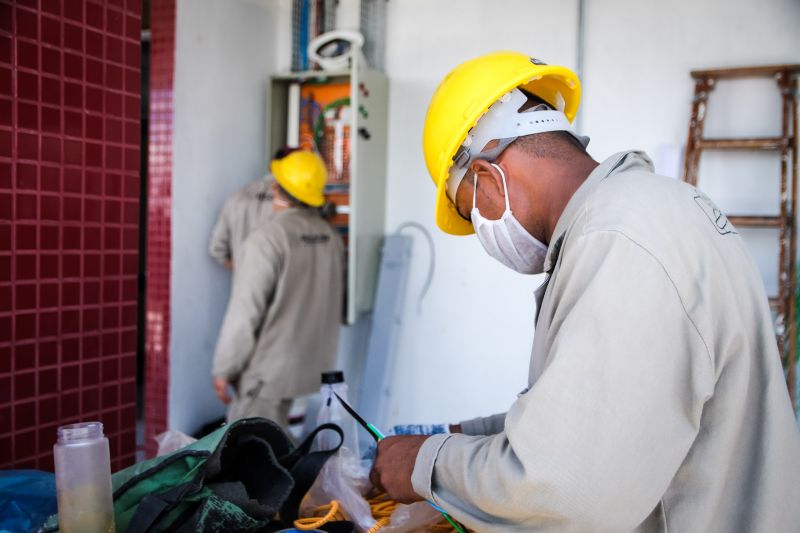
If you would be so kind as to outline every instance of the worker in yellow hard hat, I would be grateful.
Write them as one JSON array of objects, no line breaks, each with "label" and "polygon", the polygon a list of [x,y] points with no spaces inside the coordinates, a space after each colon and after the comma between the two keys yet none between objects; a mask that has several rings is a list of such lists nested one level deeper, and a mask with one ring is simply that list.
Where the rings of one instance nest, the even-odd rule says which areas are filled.
[{"label": "worker in yellow hard hat", "polygon": [[230,300],[214,355],[212,373],[215,392],[222,402],[229,405],[228,421],[253,416],[269,418],[287,428],[292,398],[316,391],[320,374],[335,367],[343,295],[343,244],[337,231],[325,220],[320,211],[326,204],[323,192],[327,177],[326,167],[317,153],[292,149],[270,163],[275,180],[273,186],[273,214],[246,239],[237,257]]},{"label": "worker in yellow hard hat", "polygon": [[[371,481],[399,501],[431,500],[473,531],[488,532],[577,531],[795,531],[800,523],[800,506],[783,503],[800,499],[800,436],[787,393],[763,283],[737,230],[705,194],[684,183],[654,174],[649,158],[640,151],[617,152],[599,164],[585,152],[586,140],[571,128],[580,98],[580,84],[573,72],[515,52],[498,52],[467,61],[447,75],[432,97],[423,132],[424,157],[436,187],[436,224],[452,235],[476,234],[487,253],[520,274],[548,273],[537,293],[536,325],[528,383],[509,384],[509,394],[526,387],[506,413],[452,425],[450,434],[389,437],[379,443]],[[503,309],[483,309],[476,303],[476,332],[486,313],[503,313]],[[630,114],[622,99],[612,104]]]}]

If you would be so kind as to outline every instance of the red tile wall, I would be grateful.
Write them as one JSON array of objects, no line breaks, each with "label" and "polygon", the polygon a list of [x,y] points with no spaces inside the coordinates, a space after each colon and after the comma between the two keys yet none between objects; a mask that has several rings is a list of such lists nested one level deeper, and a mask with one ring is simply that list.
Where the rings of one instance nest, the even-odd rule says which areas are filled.
[{"label": "red tile wall", "polygon": [[150,120],[148,166],[148,198],[146,326],[145,404],[145,452],[150,457],[155,456],[156,444],[153,437],[167,429],[168,416],[170,309],[171,216],[172,148],[173,114],[173,93],[175,38],[175,0],[152,0],[151,8]]},{"label": "red tile wall", "polygon": [[114,470],[133,463],[135,448],[136,396],[136,338],[140,121],[140,0],[0,0],[0,468],[52,469],[52,449],[58,425],[84,420],[102,420],[110,442]]}]

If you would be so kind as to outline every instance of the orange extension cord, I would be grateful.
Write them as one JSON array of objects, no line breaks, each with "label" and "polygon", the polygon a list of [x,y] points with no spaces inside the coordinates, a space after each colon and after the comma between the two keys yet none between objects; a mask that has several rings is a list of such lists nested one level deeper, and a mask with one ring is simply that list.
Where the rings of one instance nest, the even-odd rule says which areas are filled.
[{"label": "orange extension cord", "polygon": [[[298,519],[294,523],[295,528],[302,531],[310,531],[318,528],[328,522],[335,520],[347,520],[342,512],[338,501],[334,500],[327,504],[316,508],[313,512],[313,516]],[[371,509],[371,513],[377,523],[365,533],[375,533],[390,523],[390,516],[398,506],[398,502],[391,500],[384,494],[380,494],[368,499]],[[444,519],[438,523],[430,526],[425,530],[429,533],[451,533],[456,530]]]}]

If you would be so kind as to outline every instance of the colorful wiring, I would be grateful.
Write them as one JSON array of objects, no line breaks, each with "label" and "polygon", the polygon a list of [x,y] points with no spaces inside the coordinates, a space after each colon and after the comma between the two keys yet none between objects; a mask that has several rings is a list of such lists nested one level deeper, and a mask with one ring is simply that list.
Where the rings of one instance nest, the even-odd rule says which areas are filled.
[{"label": "colorful wiring", "polygon": [[[314,530],[331,521],[347,520],[338,501],[333,500],[329,503],[318,507],[312,512],[312,516],[298,519],[293,523],[296,529],[304,531]],[[378,494],[367,500],[370,506],[372,515],[376,522],[366,533],[376,533],[390,524],[390,517],[400,503],[390,499],[384,494]],[[439,522],[430,526],[424,531],[428,533],[451,533],[456,531],[444,518]]]}]

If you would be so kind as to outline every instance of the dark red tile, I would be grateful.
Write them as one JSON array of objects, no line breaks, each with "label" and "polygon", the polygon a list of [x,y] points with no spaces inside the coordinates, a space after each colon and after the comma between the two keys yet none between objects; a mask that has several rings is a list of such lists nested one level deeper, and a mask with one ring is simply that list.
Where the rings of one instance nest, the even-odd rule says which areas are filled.
[{"label": "dark red tile", "polygon": [[42,102],[56,106],[61,106],[61,99],[62,89],[60,80],[48,77],[42,77],[41,82]]},{"label": "dark red tile", "polygon": [[52,368],[45,370],[40,370],[38,375],[39,387],[39,394],[46,394],[58,391],[58,369],[54,368]]},{"label": "dark red tile", "polygon": [[63,307],[78,306],[81,302],[81,286],[80,282],[63,282],[61,286],[61,304]]},{"label": "dark red tile", "polygon": [[103,166],[103,148],[102,144],[86,142],[85,145],[85,157],[86,165],[99,168]]},{"label": "dark red tile", "polygon": [[[10,311],[14,308],[12,296],[12,286],[8,285],[0,285],[0,313],[6,313]],[[18,308],[20,306],[15,306]],[[35,285],[34,288],[35,291]]]},{"label": "dark red tile", "polygon": [[10,193],[0,193],[0,213],[4,213],[4,219],[6,216],[8,220],[13,220],[13,195]]},{"label": "dark red tile", "polygon": [[59,313],[56,311],[49,311],[47,312],[41,312],[39,316],[39,335],[42,337],[55,337],[59,335]]},{"label": "dark red tile", "polygon": [[20,67],[27,68],[33,70],[38,70],[39,66],[39,47],[34,43],[17,39],[17,65]]},{"label": "dark red tile", "polygon": [[38,26],[38,17],[36,12],[17,6],[15,10],[16,34],[20,37],[26,37],[37,41],[39,37]]},{"label": "dark red tile", "polygon": [[79,165],[83,163],[83,146],[82,142],[66,138],[63,142],[63,159],[65,163],[70,164]]},{"label": "dark red tile", "polygon": [[74,21],[79,22],[83,22],[84,18],[83,13],[83,9],[87,2],[67,2],[64,7],[64,13],[65,17]]},{"label": "dark red tile", "polygon": [[138,291],[137,282],[134,277],[133,279],[125,280],[122,285],[122,299],[125,301],[135,301],[137,297]]},{"label": "dark red tile", "polygon": [[101,373],[101,378],[103,382],[115,381],[119,379],[119,362],[118,358],[110,358],[102,360]]},{"label": "dark red tile", "polygon": [[101,116],[95,115],[85,115],[85,125],[86,135],[90,138],[100,140],[104,139],[103,130],[103,120]]},{"label": "dark red tile", "polygon": [[36,220],[38,217],[38,197],[34,194],[18,194],[16,196],[16,210],[15,214],[17,220]]},{"label": "dark red tile", "polygon": [[59,405],[60,409],[60,419],[68,423],[72,423],[77,422],[80,415],[80,392],[78,391],[63,394]]},{"label": "dark red tile", "polygon": [[[16,246],[17,250],[32,250],[36,248],[37,227],[35,225],[17,224],[16,227]],[[21,258],[27,256],[18,256],[18,262]],[[19,262],[18,264],[18,275],[19,273]]]},{"label": "dark red tile", "polygon": [[95,281],[83,281],[83,305],[91,305],[95,304],[100,303],[100,283]]},{"label": "dark red tile", "polygon": [[[41,155],[43,160],[56,163],[61,162],[62,158],[61,145],[61,138],[48,135],[44,135],[42,138],[42,144]],[[65,162],[75,162],[65,158]],[[65,147],[68,140],[64,142]]]},{"label": "dark red tile", "polygon": [[50,220],[57,222],[61,220],[61,199],[57,196],[41,196],[39,200],[41,204],[41,215],[42,220]]},{"label": "dark red tile", "polygon": [[[61,241],[60,236],[60,228],[56,226],[41,226],[40,233],[40,248],[43,250],[59,250]],[[48,210],[52,208],[52,206],[48,206]],[[48,217],[52,215],[46,212]]]},{"label": "dark red tile", "polygon": [[[86,254],[84,257],[84,277],[99,277],[101,272],[101,256],[98,254]],[[90,303],[98,303],[99,298]],[[97,293],[99,296],[99,285],[97,288]],[[84,291],[86,291],[86,284],[84,287]]]},{"label": "dark red tile", "polygon": [[112,35],[124,35],[124,18],[121,12],[115,9],[107,8],[106,11],[106,32]]},{"label": "dark red tile", "polygon": [[60,50],[47,47],[41,47],[41,57],[42,71],[60,77],[62,64],[61,52]]},{"label": "dark red tile", "polygon": [[61,35],[61,28],[62,24],[60,19],[53,18],[46,16],[42,16],[41,19],[42,41],[55,47],[60,48],[62,44]]},{"label": "dark red tile", "polygon": [[119,147],[113,146],[106,146],[105,155],[105,164],[106,168],[115,169],[120,169],[123,167],[122,162],[122,151]]},{"label": "dark red tile", "polygon": [[2,35],[0,33],[0,61],[10,64],[12,63],[12,40],[10,36]]},{"label": "dark red tile", "polygon": [[82,395],[83,409],[84,413],[91,412],[95,412],[99,410],[100,406],[100,389],[95,387],[90,388],[82,390]]},{"label": "dark red tile", "polygon": [[[138,42],[140,41],[142,23],[139,17],[129,15],[125,17],[125,35],[128,39],[132,39]],[[137,13],[140,10],[136,9]],[[129,10],[131,9],[129,5]]]},{"label": "dark red tile", "polygon": [[35,369],[36,365],[36,344],[17,344],[14,348],[14,368],[15,372]]},{"label": "dark red tile", "polygon": [[85,342],[86,338],[85,336],[82,340],[77,338],[66,338],[61,341],[61,359],[63,363],[67,363],[77,361],[80,359],[81,351],[81,341]]},{"label": "dark red tile", "polygon": [[83,119],[84,117],[82,113],[65,110],[64,113],[64,122],[65,120],[64,134],[80,138],[83,134]]},{"label": "dark red tile", "polygon": [[100,222],[102,219],[102,201],[97,199],[87,198],[84,202],[84,220],[87,222]]},{"label": "dark red tile", "polygon": [[116,90],[123,90],[123,69],[117,65],[107,64],[105,68],[105,82],[107,87]]},{"label": "dark red tile", "polygon": [[106,104],[105,109],[107,114],[116,117],[123,117],[123,98],[121,94],[113,93],[106,93]]},{"label": "dark red tile", "polygon": [[66,77],[81,81],[84,76],[84,61],[82,56],[67,52],[64,52],[64,73]]},{"label": "dark red tile", "polygon": [[[9,315],[6,316],[0,315],[0,342],[10,342],[12,339],[12,317]],[[0,379],[0,404],[4,403],[2,396],[3,392],[2,379]]]},{"label": "dark red tile", "polygon": [[19,158],[37,160],[39,151],[38,147],[39,140],[36,134],[19,131],[17,133],[17,151]]},{"label": "dark red tile", "polygon": [[101,232],[100,228],[96,227],[85,227],[83,230],[83,246],[85,250],[100,250],[102,246],[102,241]]},{"label": "dark red tile", "polygon": [[[77,254],[64,254],[61,258],[62,265],[61,268],[61,274],[63,278],[81,278],[81,255]],[[78,283],[78,298],[77,303],[80,303],[80,287]]]},{"label": "dark red tile", "polygon": [[23,102],[17,102],[17,123],[19,127],[34,130],[39,130],[39,107],[35,104]]},{"label": "dark red tile", "polygon": [[[76,334],[81,333],[80,316],[80,310],[67,310],[60,313],[61,316],[60,333],[64,335]],[[55,335],[60,331],[55,328]]]},{"label": "dark red tile", "polygon": [[[58,397],[40,399],[38,405],[39,419],[39,423],[52,423],[58,420]],[[56,369],[49,369],[39,373],[38,377],[39,381],[39,391],[58,391],[58,374]],[[53,436],[48,438],[55,440]]]},{"label": "dark red tile", "polygon": [[25,399],[35,397],[36,393],[36,381],[34,372],[27,372],[25,373],[17,373],[13,375],[14,390],[13,394],[16,401]]},{"label": "dark red tile", "polygon": [[8,96],[12,95],[12,70],[10,66],[0,64],[0,93]]},{"label": "dark red tile", "polygon": [[38,86],[39,82],[39,77],[36,75],[28,72],[18,71],[17,74],[17,97],[25,99],[35,101],[39,99],[39,90]]},{"label": "dark red tile", "polygon": [[125,78],[124,83],[125,91],[129,93],[136,94],[140,91],[140,72],[141,71],[127,68],[125,69],[124,78]]},{"label": "dark red tile", "polygon": [[59,351],[59,343],[56,341],[40,341],[38,349],[38,364],[40,368],[55,365],[57,365],[59,361],[58,357]]},{"label": "dark red tile", "polygon": [[60,167],[40,166],[41,178],[41,186],[44,191],[55,192],[60,192],[61,188],[60,177]]},{"label": "dark red tile", "polygon": [[64,101],[65,105],[78,108],[83,108],[83,85],[67,81],[64,84]]},{"label": "dark red tile", "polygon": [[53,15],[57,16],[61,15],[61,6],[62,0],[41,0],[41,7],[42,11]]},{"label": "dark red tile", "polygon": [[117,253],[106,253],[103,258],[103,272],[105,276],[119,276],[121,273],[121,256]]},{"label": "dark red tile", "polygon": [[23,458],[31,457],[35,454],[36,446],[36,431],[31,429],[30,427],[20,425],[17,429],[26,431],[14,434],[14,448],[17,455],[16,459],[18,463],[19,468],[35,468],[35,461],[22,461]]},{"label": "dark red tile", "polygon": [[87,330],[84,335],[82,341],[83,346],[82,349],[82,357],[84,360],[97,358],[100,353],[100,335],[91,330]]},{"label": "dark red tile", "polygon": [[132,67],[139,73],[141,62],[141,49],[140,40],[135,42],[125,42],[125,63],[128,67]]},{"label": "dark red tile", "polygon": [[96,85],[103,85],[103,74],[104,74],[102,61],[93,58],[87,57],[85,63],[86,81]]},{"label": "dark red tile", "polygon": [[118,405],[119,401],[119,397],[118,394],[119,390],[117,385],[107,385],[102,388],[101,397],[102,407],[109,407]]},{"label": "dark red tile", "polygon": [[122,121],[116,119],[110,118],[105,119],[105,140],[113,142],[122,142]]},{"label": "dark red tile", "polygon": [[80,198],[66,197],[62,199],[63,218],[67,221],[79,221],[83,218],[81,216],[82,206]]},{"label": "dark red tile", "polygon": [[100,380],[100,366],[98,362],[87,362],[82,365],[82,387],[88,387],[93,386],[99,384]]},{"label": "dark red tile", "polygon": [[[137,323],[137,306],[135,303],[130,305],[126,305],[122,307],[121,315],[121,319],[120,326],[125,327],[135,328]],[[135,302],[136,301],[125,298],[126,300]],[[123,346],[123,350],[125,349]]]},{"label": "dark red tile", "polygon": [[101,5],[89,2],[86,2],[86,21],[87,25],[102,31],[104,24],[104,11]]},{"label": "dark red tile", "polygon": [[64,43],[65,48],[70,49],[81,54],[84,50],[83,29],[81,26],[70,23],[65,23],[63,27]]},{"label": "dark red tile", "polygon": [[59,108],[44,106],[41,109],[41,127],[44,132],[56,134],[61,133],[61,112]]},{"label": "dark red tile", "polygon": [[13,31],[12,23],[13,19],[13,12],[12,5],[4,3],[0,4],[0,30],[10,33],[14,32]]},{"label": "dark red tile", "polygon": [[[123,42],[118,37],[106,35],[105,40],[105,60],[115,63],[122,64],[124,60],[123,56],[124,52]],[[120,86],[122,76],[120,71]]]},{"label": "dark red tile", "polygon": [[114,303],[120,301],[120,282],[115,280],[105,280],[103,283],[103,301],[106,303]]},{"label": "dark red tile", "polygon": [[138,271],[138,254],[124,254],[122,264],[122,275],[135,275]]},{"label": "dark red tile", "polygon": [[63,232],[62,237],[62,248],[65,250],[81,250],[81,233],[80,228],[67,226],[62,229]]},{"label": "dark red tile", "polygon": [[106,222],[117,223],[121,222],[121,202],[114,200],[106,200],[105,205],[104,221]]},{"label": "dark red tile", "polygon": [[17,163],[16,168],[16,186],[18,190],[35,190],[37,187],[37,183],[38,165],[27,163]]},{"label": "dark red tile", "polygon": [[60,384],[59,388],[61,391],[65,391],[78,388],[80,384],[80,366],[76,364],[72,365],[65,365],[60,368]]},{"label": "dark red tile", "polygon": [[13,114],[12,111],[12,101],[8,99],[2,98],[0,101],[0,125],[11,127],[12,125]]},{"label": "dark red tile", "polygon": [[98,309],[94,308],[85,308],[82,313],[82,318],[83,328],[84,332],[96,331],[100,331],[100,313]]},{"label": "dark red tile", "polygon": [[[11,157],[12,153],[12,139],[10,131],[0,129],[0,156],[7,157]],[[0,68],[0,73],[2,70]]]},{"label": "dark red tile", "polygon": [[55,283],[41,283],[39,290],[39,306],[43,308],[55,308],[59,306],[59,285],[56,281]]},{"label": "dark red tile", "polygon": [[[34,310],[37,306],[37,286],[34,284],[21,284],[17,283],[15,289],[15,306],[17,310]],[[10,288],[6,297],[10,298]]]},{"label": "dark red tile", "polygon": [[32,428],[36,426],[36,401],[24,402],[26,403],[16,404],[14,408],[15,425],[18,427],[27,428]]},{"label": "dark red tile", "polygon": [[39,275],[40,279],[59,279],[59,256],[52,254],[41,254],[39,257]]},{"label": "dark red tile", "polygon": [[80,169],[72,168],[65,168],[63,172],[64,174],[64,192],[69,193],[82,193],[82,174]]}]

